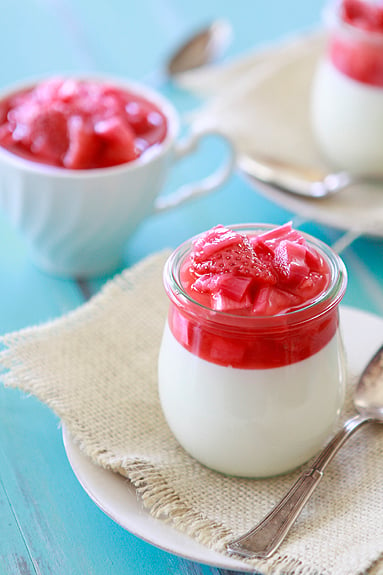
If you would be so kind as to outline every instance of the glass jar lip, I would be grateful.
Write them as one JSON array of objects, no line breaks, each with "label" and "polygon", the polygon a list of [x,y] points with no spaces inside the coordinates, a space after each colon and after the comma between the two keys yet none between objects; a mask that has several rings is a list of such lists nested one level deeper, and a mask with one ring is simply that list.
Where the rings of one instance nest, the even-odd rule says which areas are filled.
[{"label": "glass jar lip", "polygon": [[[181,265],[185,258],[190,252],[192,244],[201,234],[195,235],[178,246],[169,257],[165,265],[163,276],[165,290],[171,302],[184,311],[189,316],[202,317],[206,321],[231,326],[256,327],[273,326],[278,327],[282,324],[296,325],[316,318],[337,306],[342,299],[346,289],[347,281],[347,271],[342,259],[325,243],[307,233],[299,231],[311,247],[320,252],[328,264],[331,272],[330,284],[318,297],[312,300],[307,304],[283,313],[272,315],[252,315],[236,314],[213,309],[202,304],[189,295],[183,287],[180,280],[180,273]],[[250,223],[248,224],[237,224],[224,226],[240,233],[249,232],[257,232],[261,233],[279,227],[274,224]]]},{"label": "glass jar lip", "polygon": [[365,30],[344,21],[341,15],[341,8],[342,0],[330,0],[325,6],[323,10],[323,21],[328,29],[332,30],[336,29],[350,36],[354,36],[357,39],[376,44],[383,44],[383,32]]}]

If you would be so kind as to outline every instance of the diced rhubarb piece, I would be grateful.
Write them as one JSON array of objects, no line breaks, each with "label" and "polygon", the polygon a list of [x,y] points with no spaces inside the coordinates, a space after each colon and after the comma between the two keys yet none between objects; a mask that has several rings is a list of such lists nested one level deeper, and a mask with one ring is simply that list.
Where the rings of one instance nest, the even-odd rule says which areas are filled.
[{"label": "diced rhubarb piece", "polygon": [[225,296],[237,302],[241,302],[253,281],[251,277],[246,277],[236,276],[232,277],[227,274],[221,275],[223,276],[218,276],[219,280],[217,283],[217,289]]},{"label": "diced rhubarb piece", "polygon": [[189,321],[187,317],[177,311],[172,310],[172,317],[170,318],[170,322],[174,335],[179,342],[183,345],[187,347],[190,345],[191,331],[191,326]]},{"label": "diced rhubarb piece", "polygon": [[10,106],[8,101],[0,101],[0,125],[6,123],[9,110],[10,110]]},{"label": "diced rhubarb piece", "polygon": [[81,116],[73,116],[68,121],[69,145],[66,153],[63,159],[63,163],[64,167],[72,169],[88,169],[97,166],[97,161],[101,148],[101,143],[100,138],[96,135],[91,127]]},{"label": "diced rhubarb piece", "polygon": [[60,101],[68,103],[69,102],[73,102],[75,98],[79,96],[80,86],[78,82],[71,78],[69,78],[62,81],[57,92],[57,97]]},{"label": "diced rhubarb piece", "polygon": [[40,83],[35,87],[33,97],[34,101],[43,104],[51,103],[57,99],[60,88],[62,84],[62,79],[58,77],[54,77],[52,78]]},{"label": "diced rhubarb piece", "polygon": [[220,276],[213,274],[205,274],[200,276],[192,283],[191,288],[196,291],[200,293],[213,293],[219,290],[219,286],[220,280]]},{"label": "diced rhubarb piece", "polygon": [[259,258],[263,261],[268,261],[270,262],[274,255],[274,251],[270,245],[262,239],[260,235],[256,235],[258,236],[253,236],[249,237],[249,241],[252,246],[254,251]]},{"label": "diced rhubarb piece", "polygon": [[227,312],[232,311],[236,309],[240,309],[243,307],[240,302],[236,302],[236,301],[222,294],[222,292],[218,292],[211,295],[211,302],[210,304],[211,308],[217,311],[222,311]]},{"label": "diced rhubarb piece", "polygon": [[285,291],[278,288],[266,286],[260,289],[252,309],[253,313],[257,315],[274,315],[283,311],[285,312],[297,306],[300,302],[300,298],[294,294]]},{"label": "diced rhubarb piece", "polygon": [[2,146],[6,148],[10,148],[12,145],[13,140],[12,133],[11,129],[10,129],[8,124],[3,124],[5,125],[0,126],[0,146]]},{"label": "diced rhubarb piece", "polygon": [[305,258],[305,260],[307,264],[312,272],[323,272],[325,269],[325,265],[323,259],[318,252],[314,251],[314,250],[307,246]]},{"label": "diced rhubarb piece", "polygon": [[327,282],[327,277],[321,273],[311,272],[309,276],[305,278],[296,286],[295,291],[303,301],[309,301],[313,299],[316,295],[320,293],[326,288]]},{"label": "diced rhubarb piece", "polygon": [[153,111],[151,107],[145,101],[134,100],[128,102],[125,106],[125,112],[127,120],[136,134],[140,135],[144,133],[152,127],[162,123],[162,119],[161,115]]},{"label": "diced rhubarb piece", "polygon": [[46,160],[51,162],[60,161],[66,152],[68,145],[68,141],[67,120],[63,113],[53,108],[48,108],[40,109],[39,113],[30,124],[30,132],[29,136],[31,140],[30,148],[33,153],[45,158]]},{"label": "diced rhubarb piece", "polygon": [[275,247],[274,262],[274,267],[277,271],[280,279],[283,283],[293,284],[297,284],[307,277],[310,271],[310,269],[306,262],[306,247],[300,244],[287,240],[283,240]]},{"label": "diced rhubarb piece", "polygon": [[218,336],[216,336],[210,340],[211,345],[209,354],[211,361],[224,365],[236,367],[241,366],[246,350],[246,345],[244,341],[236,341],[232,338],[228,339]]},{"label": "diced rhubarb piece", "polygon": [[110,166],[128,162],[138,157],[138,152],[135,146],[135,142],[134,135],[131,129],[128,125],[121,122],[118,117],[113,117],[97,122],[94,127],[95,133],[108,144],[103,147],[103,153],[99,160],[103,166]]},{"label": "diced rhubarb piece", "polygon": [[39,116],[40,108],[35,102],[25,102],[21,101],[19,106],[14,108],[10,109],[7,116],[9,124],[13,132],[13,141],[22,143],[25,146],[30,146],[33,138],[32,127]]},{"label": "diced rhubarb piece", "polygon": [[192,285],[192,290],[202,294],[208,294],[210,299],[205,302],[201,301],[201,303],[205,303],[217,311],[224,311],[238,309],[245,307],[247,308],[251,306],[251,299],[248,293],[245,301],[245,295],[252,282],[252,278],[232,277],[228,274],[221,275],[213,274],[206,274],[198,277]]},{"label": "diced rhubarb piece", "polygon": [[296,230],[292,228],[291,221],[281,226],[276,227],[263,233],[259,234],[259,239],[266,243],[271,249],[282,240],[287,240],[298,243],[305,243],[305,241],[301,234]]},{"label": "diced rhubarb piece", "polygon": [[99,167],[108,167],[115,166],[129,162],[134,160],[139,157],[139,153],[134,144],[129,147],[125,147],[119,143],[115,142],[111,142],[109,145],[104,147],[103,152],[100,156]]}]

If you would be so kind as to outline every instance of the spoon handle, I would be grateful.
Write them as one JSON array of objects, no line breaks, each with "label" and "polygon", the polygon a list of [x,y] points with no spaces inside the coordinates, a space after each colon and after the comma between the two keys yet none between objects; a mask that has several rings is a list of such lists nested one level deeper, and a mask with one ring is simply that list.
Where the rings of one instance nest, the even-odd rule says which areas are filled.
[{"label": "spoon handle", "polygon": [[342,428],[325,447],[313,463],[312,467],[300,475],[298,479],[282,499],[260,523],[242,536],[228,543],[227,547],[228,551],[247,557],[269,558],[283,541],[322,478],[324,470],[341,447],[354,432],[371,419],[358,415],[347,421]]}]

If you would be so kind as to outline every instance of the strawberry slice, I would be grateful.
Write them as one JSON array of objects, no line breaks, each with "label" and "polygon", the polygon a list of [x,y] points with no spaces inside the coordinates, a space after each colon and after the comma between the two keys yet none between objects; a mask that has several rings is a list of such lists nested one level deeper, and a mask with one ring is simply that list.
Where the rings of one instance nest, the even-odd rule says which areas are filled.
[{"label": "strawberry slice", "polygon": [[193,244],[194,252],[194,259],[196,263],[201,263],[213,255],[221,251],[222,249],[227,248],[238,243],[242,238],[239,234],[221,225],[217,225],[200,236]]},{"label": "strawberry slice", "polygon": [[258,258],[251,245],[247,237],[223,226],[216,226],[198,238],[194,244],[194,250],[192,258],[192,264],[194,272],[199,275],[208,274],[223,274],[228,273],[240,276],[250,277],[262,283],[267,283],[271,284],[276,282],[275,276],[265,263]]},{"label": "strawberry slice", "polygon": [[306,257],[307,249],[304,245],[287,240],[282,240],[275,248],[273,265],[277,272],[280,280],[283,283],[296,285],[310,274],[310,269],[306,262]]}]

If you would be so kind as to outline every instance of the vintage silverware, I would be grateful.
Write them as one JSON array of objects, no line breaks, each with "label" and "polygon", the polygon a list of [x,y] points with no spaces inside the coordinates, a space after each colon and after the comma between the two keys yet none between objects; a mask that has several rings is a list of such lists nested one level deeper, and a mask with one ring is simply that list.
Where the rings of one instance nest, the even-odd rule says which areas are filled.
[{"label": "vintage silverware", "polygon": [[325,173],[319,170],[310,169],[303,166],[291,165],[268,158],[260,160],[248,155],[239,156],[237,163],[240,171],[257,181],[273,186],[281,190],[301,197],[319,199],[325,198],[335,194],[353,185],[369,184],[370,185],[383,185],[383,176],[364,176],[354,175],[345,171],[330,173]]},{"label": "vintage silverware", "polygon": [[227,548],[230,552],[246,557],[268,558],[273,554],[288,534],[292,526],[322,478],[325,469],[338,451],[351,436],[364,425],[371,422],[383,423],[383,345],[372,358],[362,374],[355,389],[354,402],[358,414],[346,421],[342,428],[327,445],[315,460],[310,469],[302,473],[302,474],[283,498],[259,524],[242,536],[228,543]]},{"label": "vintage silverware", "polygon": [[170,58],[167,64],[167,72],[169,76],[174,76],[192,69],[200,67],[213,62],[219,58],[227,48],[231,40],[232,30],[230,24],[224,20],[216,20],[209,25],[186,40],[176,51]]}]

